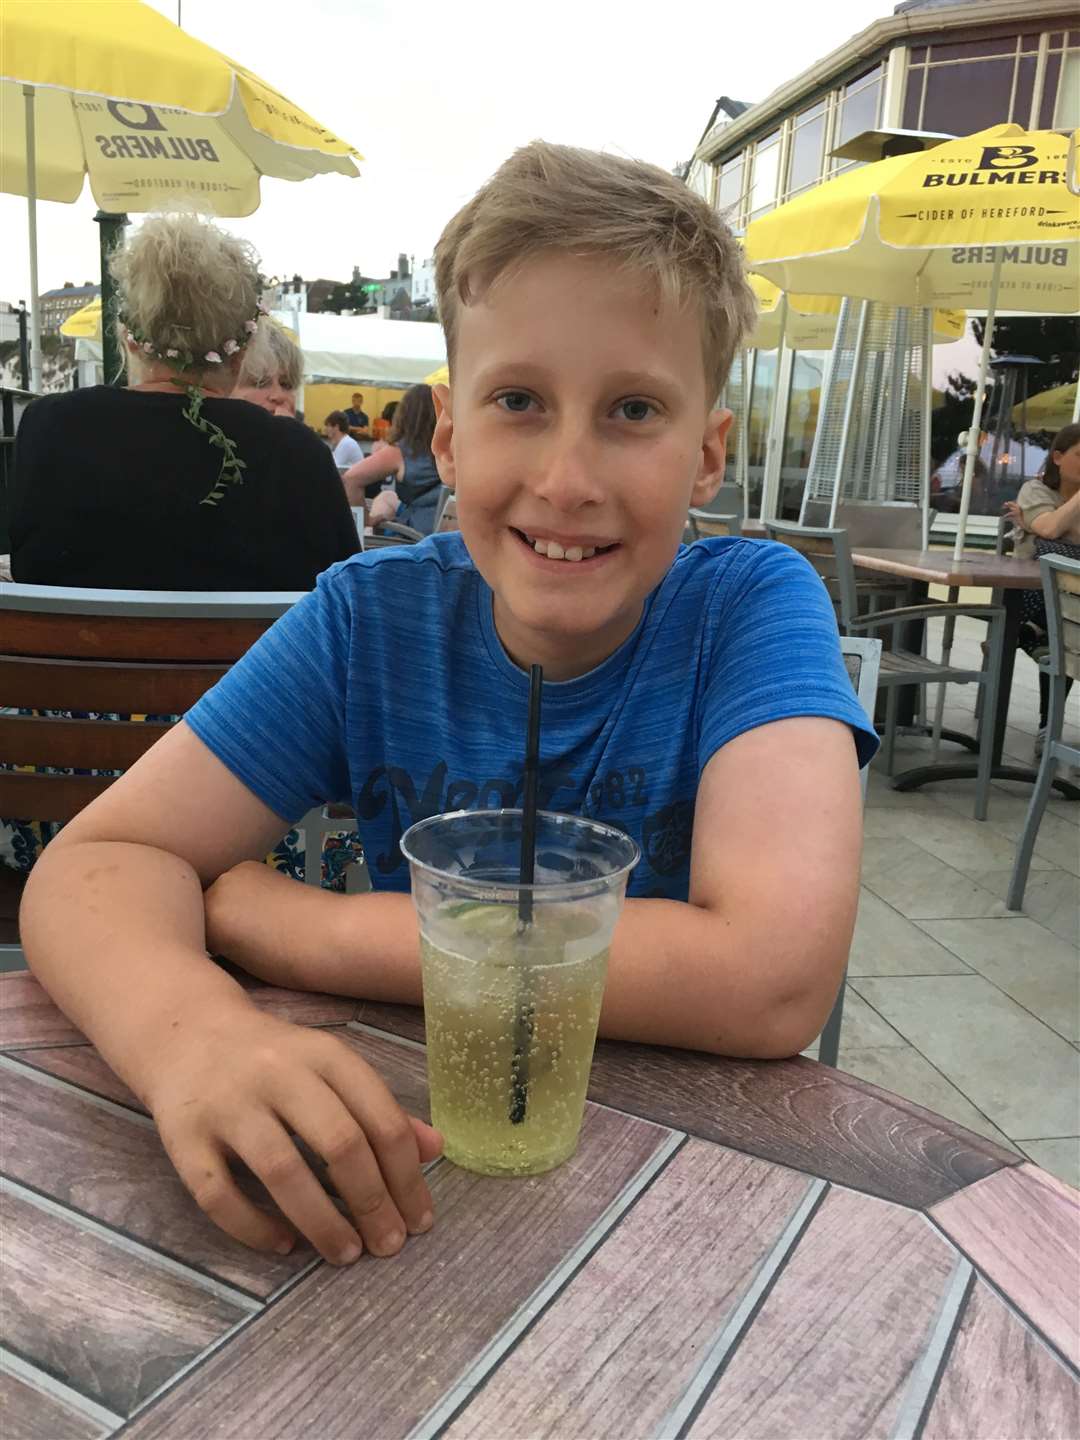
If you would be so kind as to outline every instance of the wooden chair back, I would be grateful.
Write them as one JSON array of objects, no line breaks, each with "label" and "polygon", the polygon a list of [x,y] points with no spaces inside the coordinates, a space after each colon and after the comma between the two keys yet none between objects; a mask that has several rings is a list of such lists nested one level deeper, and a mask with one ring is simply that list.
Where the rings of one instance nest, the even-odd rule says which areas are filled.
[{"label": "wooden chair back", "polygon": [[841,632],[845,633],[858,617],[856,582],[849,540],[845,530],[804,526],[788,522],[766,520],[765,525],[767,537],[788,545],[804,555],[822,579],[836,609]]},{"label": "wooden chair back", "polygon": [[741,536],[741,516],[736,513],[727,514],[699,509],[689,509],[684,537],[685,543],[691,543],[699,539],[720,536]]},{"label": "wooden chair back", "polygon": [[[28,768],[23,774],[11,768],[0,769],[0,816],[10,819],[66,822],[112,783],[116,775],[32,773],[32,766],[81,771],[124,771],[158,740],[185,711],[231,667],[273,622],[301,597],[300,593],[143,592],[0,584],[0,719],[0,766]],[[118,720],[85,718],[100,713],[137,717]],[[71,716],[36,712],[76,712]]]},{"label": "wooden chair back", "polygon": [[1051,672],[1076,680],[1080,678],[1080,561],[1060,555],[1049,554],[1040,557],[1048,625],[1049,665]]}]

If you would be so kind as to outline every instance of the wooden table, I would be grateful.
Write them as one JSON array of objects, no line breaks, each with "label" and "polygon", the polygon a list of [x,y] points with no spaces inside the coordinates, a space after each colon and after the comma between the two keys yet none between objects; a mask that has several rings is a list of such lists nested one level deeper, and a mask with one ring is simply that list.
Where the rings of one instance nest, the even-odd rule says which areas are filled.
[{"label": "wooden table", "polygon": [[[1003,753],[1020,622],[1022,593],[1043,586],[1038,559],[1027,560],[980,551],[964,551],[958,561],[953,559],[951,552],[893,548],[853,549],[852,560],[856,568],[900,576],[910,580],[922,599],[931,583],[949,588],[978,587],[1001,591],[1005,617],[1001,668],[994,722],[992,778],[1034,783],[1038,775],[1035,767],[1003,763]],[[911,768],[893,778],[893,788],[906,792],[928,782],[977,777],[977,758],[945,762]],[[1067,798],[1080,799],[1080,789],[1059,774],[1053,783]]]},{"label": "wooden table", "polygon": [[[429,1171],[437,1226],[395,1258],[332,1269],[301,1245],[286,1258],[252,1252],[215,1230],[182,1189],[142,1108],[25,972],[0,977],[3,1218],[1,1430],[5,1440],[81,1440],[104,1435],[242,1440],[395,1440],[406,1435],[571,1440],[675,1436],[810,1440],[871,1436],[977,1440],[1073,1440],[1080,1431],[1080,1196],[1016,1155],[906,1101],[806,1059],[757,1064],[607,1042],[598,1048],[582,1141],[574,1159],[550,1175],[515,1182],[478,1177],[440,1161]],[[252,986],[257,1003],[280,1016],[331,1029],[375,1064],[408,1109],[426,1112],[420,1012]]]}]

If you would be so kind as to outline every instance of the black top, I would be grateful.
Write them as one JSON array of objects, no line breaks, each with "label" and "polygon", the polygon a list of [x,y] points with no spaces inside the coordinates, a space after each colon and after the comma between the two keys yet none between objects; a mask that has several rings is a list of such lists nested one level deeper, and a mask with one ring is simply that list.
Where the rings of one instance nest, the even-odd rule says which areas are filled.
[{"label": "black top", "polygon": [[277,417],[243,400],[206,398],[202,414],[235,441],[238,458],[246,462],[242,485],[229,485],[216,505],[199,504],[215,487],[223,452],[183,417],[186,395],[98,387],[37,399],[22,415],[17,433],[11,519],[12,574],[21,583],[132,589],[219,590],[310,590],[319,572],[360,549],[355,524],[330,451],[315,434],[291,418]]},{"label": "black top", "polygon": [[369,418],[362,409],[355,409],[349,406],[344,413],[350,427],[361,428],[367,428],[369,425]]}]

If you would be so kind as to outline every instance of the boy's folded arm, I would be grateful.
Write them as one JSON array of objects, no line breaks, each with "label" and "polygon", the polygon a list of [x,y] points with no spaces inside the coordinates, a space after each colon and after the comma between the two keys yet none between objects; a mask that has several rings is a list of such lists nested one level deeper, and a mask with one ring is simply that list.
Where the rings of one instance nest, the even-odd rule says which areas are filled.
[{"label": "boy's folded arm", "polygon": [[[848,953],[857,901],[861,837],[861,801],[854,741],[846,724],[809,717],[778,721],[740,735],[715,754],[703,773],[696,806],[689,903],[659,899],[628,900],[614,938],[600,1032],[607,1037],[764,1058],[796,1054],[816,1036],[829,1013]],[[385,893],[343,897],[300,885],[253,863],[224,876],[207,894],[209,943],[270,983],[342,993],[378,1001],[421,1003],[417,920],[409,895]]]},{"label": "boy's folded arm", "polygon": [[849,728],[836,720],[808,717],[778,721],[741,734],[715,754],[704,769],[696,802],[689,904],[664,900],[629,900],[615,936],[600,1033],[615,1038],[673,1045],[747,1057],[772,1058],[799,1053],[819,1032],[831,1008],[849,951],[857,905],[861,846],[861,800],[855,746]]}]

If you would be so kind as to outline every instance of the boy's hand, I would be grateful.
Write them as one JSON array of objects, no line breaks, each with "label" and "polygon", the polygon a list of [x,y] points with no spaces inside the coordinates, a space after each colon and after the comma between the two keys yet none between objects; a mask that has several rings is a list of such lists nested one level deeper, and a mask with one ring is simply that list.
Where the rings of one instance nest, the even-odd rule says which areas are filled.
[{"label": "boy's hand", "polygon": [[[336,1038],[259,1013],[246,1000],[206,1021],[186,1021],[174,1028],[175,1044],[156,1060],[154,1081],[146,1097],[171,1161],[201,1209],[226,1232],[251,1247],[287,1253],[296,1239],[282,1220],[259,1209],[238,1189],[225,1160],[235,1154],[261,1179],[285,1216],[333,1263],[350,1263],[365,1249],[382,1257],[399,1252],[407,1233],[421,1233],[432,1226],[432,1200],[419,1166],[437,1157],[443,1145],[438,1131],[402,1111],[376,1072]],[[328,1162],[330,1177],[355,1220],[355,1227],[336,1208],[292,1142],[291,1130]]]}]

